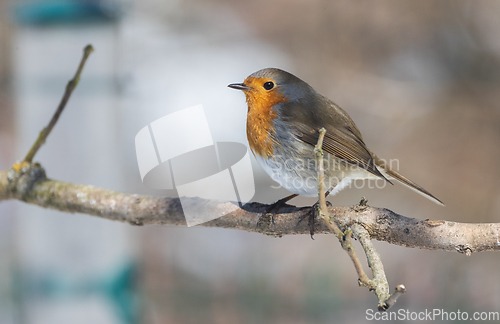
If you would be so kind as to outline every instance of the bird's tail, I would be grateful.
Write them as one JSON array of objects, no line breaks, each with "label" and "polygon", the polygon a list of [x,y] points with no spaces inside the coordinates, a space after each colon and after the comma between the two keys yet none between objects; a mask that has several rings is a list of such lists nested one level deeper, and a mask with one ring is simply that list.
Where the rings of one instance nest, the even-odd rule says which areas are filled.
[{"label": "bird's tail", "polygon": [[375,163],[383,175],[390,179],[394,179],[425,197],[440,205],[445,206],[442,201],[441,201],[429,192],[420,186],[397,172],[387,165],[383,160],[372,154]]}]

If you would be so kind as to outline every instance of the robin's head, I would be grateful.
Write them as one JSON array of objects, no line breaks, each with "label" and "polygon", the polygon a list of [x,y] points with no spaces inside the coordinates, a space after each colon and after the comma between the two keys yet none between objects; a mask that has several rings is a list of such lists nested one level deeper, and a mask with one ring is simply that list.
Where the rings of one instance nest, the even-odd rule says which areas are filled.
[{"label": "robin's head", "polygon": [[248,106],[247,125],[247,137],[249,142],[249,146],[256,155],[269,157],[273,154],[274,132],[275,134],[274,121],[279,117],[281,108],[285,106],[288,102],[292,102],[313,91],[307,84],[288,72],[274,68],[267,68],[258,71],[252,74],[245,79],[243,83],[237,83],[228,85],[228,87],[239,90],[242,90],[245,94]]},{"label": "robin's head", "polygon": [[243,83],[234,83],[227,86],[231,88],[241,90],[245,93],[249,111],[255,107],[263,108],[263,106],[272,108],[277,104],[295,100],[305,96],[313,90],[309,85],[293,75],[285,71],[274,68],[267,68],[258,71],[252,74],[245,79]]}]

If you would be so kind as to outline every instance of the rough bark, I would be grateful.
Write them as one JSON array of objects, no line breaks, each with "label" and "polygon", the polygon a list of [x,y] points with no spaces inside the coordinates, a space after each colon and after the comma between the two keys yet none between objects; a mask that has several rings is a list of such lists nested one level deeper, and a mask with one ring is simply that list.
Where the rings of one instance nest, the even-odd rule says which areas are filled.
[{"label": "rough bark", "polygon": [[[168,225],[186,225],[179,199],[175,198],[158,197],[124,193],[88,186],[47,179],[43,170],[38,164],[23,166],[18,172],[14,170],[0,171],[0,200],[15,199],[28,203],[65,212],[86,214],[137,225],[155,224]],[[351,207],[328,207],[329,213],[342,231],[355,224],[359,224],[368,231],[370,238],[402,246],[433,250],[454,251],[467,254],[485,251],[500,251],[500,243],[499,239],[500,223],[462,223],[440,220],[422,220],[405,217],[387,209],[367,206],[353,206]],[[310,208],[302,208],[286,205],[278,209],[274,226],[268,221],[263,221],[261,226],[256,227],[257,220],[269,205],[257,203],[250,203],[226,215],[201,225],[207,227],[231,228],[275,236],[310,233],[307,222],[297,223],[299,218],[309,212]],[[218,205],[212,202],[192,197],[189,201],[200,206],[217,206],[220,210],[229,209],[229,203]],[[316,233],[331,233],[323,222],[317,222]]]}]

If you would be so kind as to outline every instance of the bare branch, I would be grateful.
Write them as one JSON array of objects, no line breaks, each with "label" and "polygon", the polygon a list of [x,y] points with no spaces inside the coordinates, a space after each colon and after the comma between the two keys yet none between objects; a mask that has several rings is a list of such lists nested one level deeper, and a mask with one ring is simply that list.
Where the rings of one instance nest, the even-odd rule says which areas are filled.
[{"label": "bare branch", "polygon": [[[320,206],[319,211],[319,216],[325,224],[337,237],[343,249],[347,252],[353,263],[358,275],[358,284],[375,292],[379,301],[378,308],[381,311],[387,310],[390,306],[396,302],[397,298],[400,294],[389,295],[389,286],[381,260],[371,241],[369,234],[360,224],[354,224],[346,229],[343,233],[335,223],[334,218],[330,217],[326,204],[324,180],[324,170],[322,145],[326,130],[324,127],[319,130],[319,138],[314,150],[318,164],[318,190]],[[373,275],[373,279],[369,279],[364,270],[354,248],[351,243],[352,233],[359,239],[367,258],[368,264],[372,271]],[[366,200],[363,198],[360,203],[360,206],[366,206]],[[391,303],[388,303],[389,299]]]},{"label": "bare branch", "polygon": [[370,289],[375,290],[376,288],[375,284],[368,278],[364,271],[358,256],[357,255],[354,248],[351,243],[352,232],[350,228],[347,228],[345,232],[342,232],[335,223],[334,219],[330,217],[326,203],[324,179],[324,166],[322,146],[323,140],[326,133],[326,129],[322,127],[319,131],[319,138],[314,150],[318,163],[318,191],[320,208],[319,206],[319,217],[328,228],[332,232],[336,235],[343,249],[347,252],[353,263],[358,276],[358,280],[359,284]]},{"label": "bare branch", "polygon": [[49,123],[39,134],[37,139],[26,156],[23,161],[29,163],[33,162],[33,159],[37,152],[43,144],[57,122],[69,99],[73,91],[76,87],[78,85],[83,68],[89,56],[94,50],[91,45],[87,45],[84,49],[84,53],[78,68],[73,79],[69,81],[66,87],[64,94],[58,107]]},{"label": "bare branch", "polygon": [[[382,262],[378,253],[375,249],[372,243],[369,235],[365,228],[359,224],[353,224],[351,227],[354,235],[359,239],[367,258],[368,264],[372,271],[373,275],[373,279],[369,280],[370,286],[367,288],[373,289],[379,300],[378,307],[380,311],[386,310],[395,303],[399,296],[406,291],[403,285],[399,285],[394,294],[390,295],[389,285],[385,273]],[[364,285],[362,281],[359,285]]]},{"label": "bare branch", "polygon": [[385,308],[381,310],[385,310],[391,307],[395,303],[399,296],[400,296],[405,293],[406,293],[406,289],[404,285],[400,284],[401,285],[396,286],[395,290],[386,301],[384,306]]},{"label": "bare branch", "polygon": [[[138,225],[149,224],[186,225],[179,199],[175,198],[159,197],[123,193],[94,187],[46,179],[42,168],[35,163],[18,170],[0,171],[0,200],[15,199],[43,207],[71,213],[81,213]],[[351,207],[331,207],[327,209],[342,231],[355,224],[361,224],[367,231],[371,238],[401,246],[434,250],[461,252],[467,255],[474,252],[500,251],[499,235],[500,231],[500,224],[496,223],[477,224],[415,219],[399,215],[387,209],[356,205]],[[309,234],[309,226],[303,222],[297,225],[298,219],[310,211],[310,207],[302,208],[286,205],[278,208],[274,226],[270,221],[257,228],[255,226],[258,219],[268,206],[260,203],[250,203],[218,219],[202,224],[206,227],[214,227],[229,228],[261,233],[274,236],[281,236],[295,234]],[[196,197],[188,200],[194,204],[213,205],[213,203]],[[318,223],[316,234],[331,232],[324,224]],[[219,209],[228,208],[222,204]]]},{"label": "bare branch", "polygon": [[314,149],[315,154],[318,162],[318,182],[319,208],[319,216],[320,218],[330,230],[332,232],[336,235],[338,239],[342,242],[343,233],[334,222],[330,221],[330,217],[328,213],[325,194],[326,191],[324,183],[324,173],[323,156],[322,145],[326,130],[324,127],[319,130],[319,136],[317,144]]},{"label": "bare branch", "polygon": [[343,237],[340,242],[342,247],[348,254],[355,267],[355,269],[358,275],[358,284],[371,290],[376,290],[377,287],[374,281],[370,280],[364,271],[358,256],[357,255],[353,246],[352,247],[351,239],[353,232],[350,228],[347,228]]}]

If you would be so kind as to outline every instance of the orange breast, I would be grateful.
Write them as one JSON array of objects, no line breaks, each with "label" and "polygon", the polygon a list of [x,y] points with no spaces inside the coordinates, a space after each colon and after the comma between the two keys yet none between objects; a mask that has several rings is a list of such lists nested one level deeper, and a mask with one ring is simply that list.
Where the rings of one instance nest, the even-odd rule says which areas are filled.
[{"label": "orange breast", "polygon": [[[268,92],[264,91],[257,87],[246,92],[246,98],[248,106],[247,121],[247,138],[251,149],[254,154],[267,158],[273,154],[274,136],[275,132],[274,127],[274,121],[278,116],[278,112],[273,108],[276,104],[287,102],[286,98],[276,90]],[[254,82],[248,78],[245,81],[246,84],[251,86]]]}]

